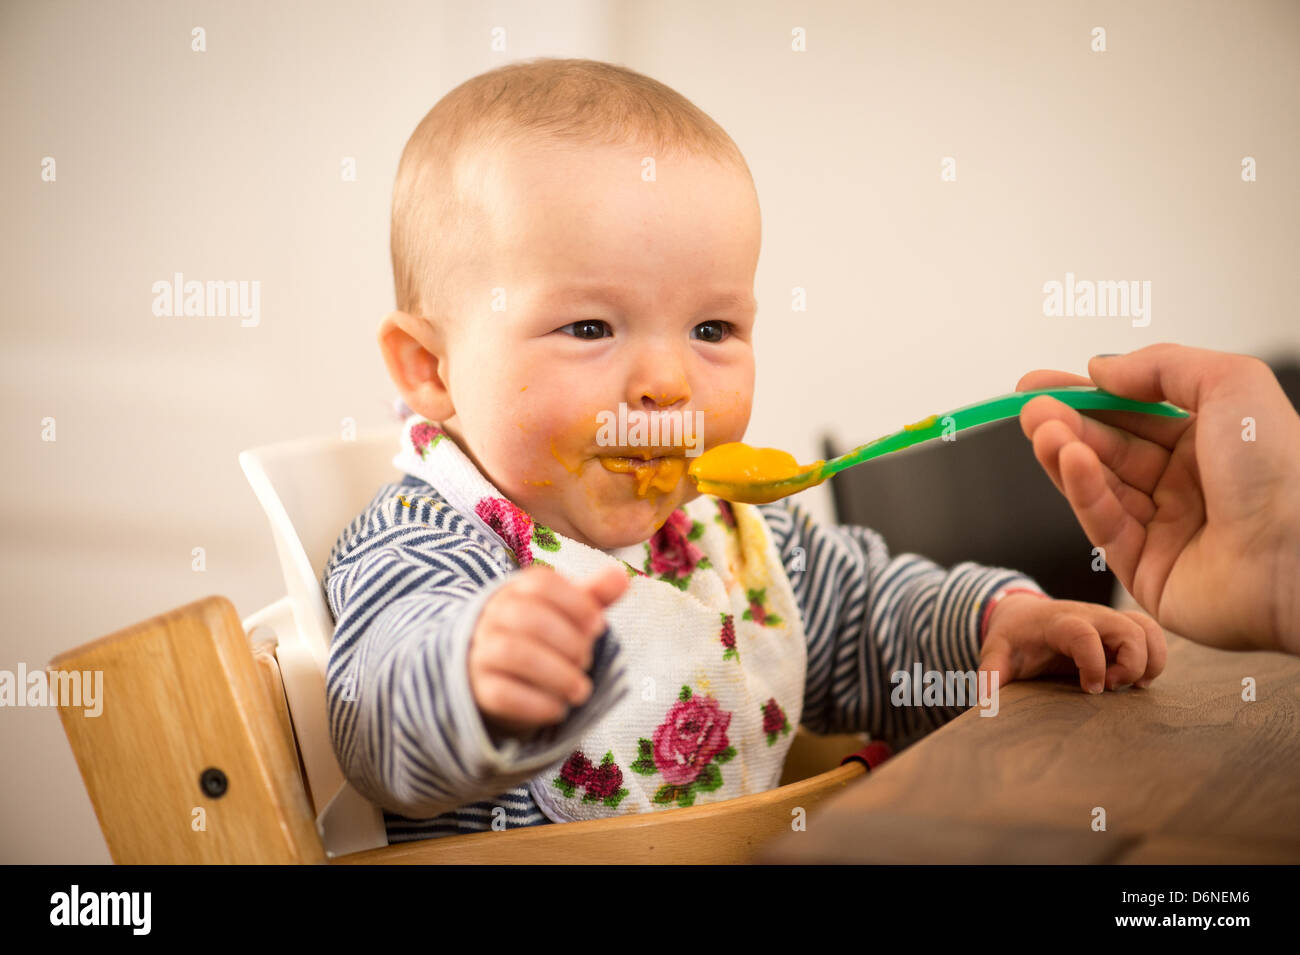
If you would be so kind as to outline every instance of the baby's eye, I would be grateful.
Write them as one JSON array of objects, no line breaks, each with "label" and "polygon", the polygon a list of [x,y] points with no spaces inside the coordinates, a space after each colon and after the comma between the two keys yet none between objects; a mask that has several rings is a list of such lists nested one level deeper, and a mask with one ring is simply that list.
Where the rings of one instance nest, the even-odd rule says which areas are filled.
[{"label": "baby's eye", "polygon": [[724,321],[708,321],[695,326],[695,330],[706,329],[701,338],[706,341],[713,343],[719,342],[725,339],[732,331],[732,327],[731,323]]},{"label": "baby's eye", "polygon": [[603,332],[609,328],[608,324],[602,320],[581,320],[561,327],[560,331],[574,330],[569,333],[580,339],[595,340],[606,337]]}]

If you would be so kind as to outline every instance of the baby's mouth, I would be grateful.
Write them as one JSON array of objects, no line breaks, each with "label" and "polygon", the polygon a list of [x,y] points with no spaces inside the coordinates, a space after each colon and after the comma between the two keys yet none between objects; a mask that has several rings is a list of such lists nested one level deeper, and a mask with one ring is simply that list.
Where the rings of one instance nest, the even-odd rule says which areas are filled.
[{"label": "baby's mouth", "polygon": [[601,463],[608,471],[633,475],[637,481],[637,497],[645,497],[649,491],[670,492],[676,487],[686,472],[687,467],[684,454],[679,450],[657,455],[650,453],[659,449],[634,449],[630,455],[601,455]]}]

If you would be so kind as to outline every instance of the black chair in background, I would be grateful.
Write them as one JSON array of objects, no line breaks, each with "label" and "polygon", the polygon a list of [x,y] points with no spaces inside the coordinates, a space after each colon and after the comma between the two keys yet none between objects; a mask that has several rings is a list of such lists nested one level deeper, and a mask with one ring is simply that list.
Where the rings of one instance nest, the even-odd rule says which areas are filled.
[{"label": "black chair in background", "polygon": [[[1110,605],[1116,582],[1110,570],[1094,571],[1094,548],[1080,528],[1067,502],[1042,470],[1015,418],[959,433],[954,442],[933,441],[842,472],[829,481],[838,522],[868,526],[881,533],[892,553],[916,552],[946,567],[966,560],[1018,570],[1034,578],[1051,596]],[[1291,358],[1271,364],[1292,404],[1300,408],[1300,364]],[[828,460],[845,452],[826,437],[822,454]]]}]

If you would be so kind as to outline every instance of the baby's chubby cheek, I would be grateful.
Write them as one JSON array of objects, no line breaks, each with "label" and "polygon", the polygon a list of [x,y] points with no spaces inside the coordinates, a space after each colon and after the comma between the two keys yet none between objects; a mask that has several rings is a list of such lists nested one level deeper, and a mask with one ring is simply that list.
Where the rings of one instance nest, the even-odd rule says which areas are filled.
[{"label": "baby's chubby cheek", "polygon": [[529,500],[543,500],[553,497],[574,466],[573,452],[564,453],[559,450],[566,442],[565,431],[557,427],[556,421],[524,410],[506,416],[493,441],[494,473],[500,490],[523,507]]}]

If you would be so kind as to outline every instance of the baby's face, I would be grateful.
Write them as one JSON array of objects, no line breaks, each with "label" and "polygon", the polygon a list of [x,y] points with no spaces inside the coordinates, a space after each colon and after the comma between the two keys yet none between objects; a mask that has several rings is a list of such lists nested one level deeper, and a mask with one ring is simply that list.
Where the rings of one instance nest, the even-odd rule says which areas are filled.
[{"label": "baby's face", "polygon": [[[564,535],[604,550],[647,540],[677,507],[699,495],[683,471],[695,455],[718,444],[742,440],[750,415],[755,370],[752,343],[756,307],[752,288],[760,246],[760,215],[752,184],[743,173],[704,158],[658,159],[654,182],[642,179],[644,150],[623,146],[535,149],[494,158],[485,180],[495,231],[492,251],[465,281],[467,308],[448,328],[446,375],[455,414],[442,422],[494,485],[535,519]],[[601,421],[616,420],[623,402],[630,425],[634,412],[679,412],[682,425],[701,427],[692,447],[666,447],[669,437],[652,447],[603,442]],[[615,457],[681,457],[659,468],[661,486],[638,493],[645,481],[605,466]],[[605,431],[617,443],[617,428]]]}]

